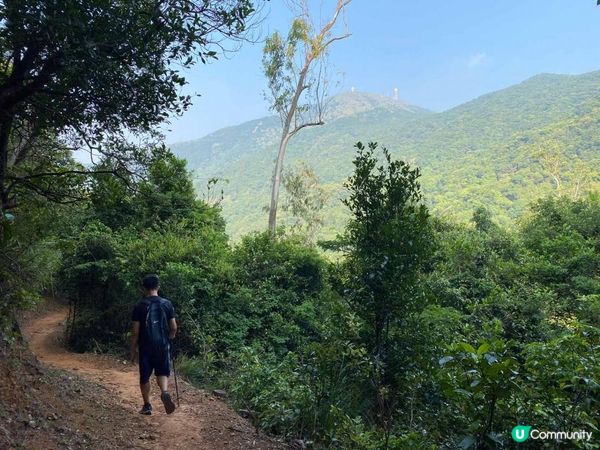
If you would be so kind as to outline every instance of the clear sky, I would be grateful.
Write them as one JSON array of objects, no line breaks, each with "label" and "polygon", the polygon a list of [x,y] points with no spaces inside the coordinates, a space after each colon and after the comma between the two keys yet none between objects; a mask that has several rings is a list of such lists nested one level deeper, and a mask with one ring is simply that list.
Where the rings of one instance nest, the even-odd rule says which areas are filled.
[{"label": "clear sky", "polygon": [[[519,82],[533,75],[545,72],[574,74],[600,69],[600,8],[594,0],[354,0],[347,9],[347,23],[352,36],[347,40],[334,43],[331,48],[330,60],[341,82],[339,90],[349,90],[353,86],[358,90],[390,95],[398,87],[400,99],[436,111],[442,111],[484,94]],[[200,64],[185,74],[189,82],[185,92],[201,94],[194,101],[194,105],[182,117],[174,118],[166,134],[169,143],[198,138],[223,127],[234,125],[268,114],[268,105],[262,97],[266,84],[261,71],[262,43],[246,44],[238,51],[207,65]],[[276,29],[286,34],[291,16],[285,0],[266,1],[265,18],[261,28],[263,37]],[[336,0],[313,0],[314,11],[322,10],[325,18],[332,9]]]}]

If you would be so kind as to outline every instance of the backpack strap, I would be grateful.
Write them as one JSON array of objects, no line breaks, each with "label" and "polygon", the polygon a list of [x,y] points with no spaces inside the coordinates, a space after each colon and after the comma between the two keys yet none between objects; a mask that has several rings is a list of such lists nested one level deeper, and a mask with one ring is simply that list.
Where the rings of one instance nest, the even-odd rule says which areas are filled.
[{"label": "backpack strap", "polygon": [[162,304],[163,300],[165,300],[161,297],[158,296],[154,297],[146,297],[142,298],[140,302],[146,306],[148,307],[149,306],[153,303],[154,303],[158,302]]}]

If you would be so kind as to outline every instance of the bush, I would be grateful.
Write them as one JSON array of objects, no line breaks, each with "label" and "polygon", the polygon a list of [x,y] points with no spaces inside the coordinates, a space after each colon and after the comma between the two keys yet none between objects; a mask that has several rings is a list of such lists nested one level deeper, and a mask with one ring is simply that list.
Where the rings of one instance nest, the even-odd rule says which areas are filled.
[{"label": "bush", "polygon": [[42,230],[35,234],[30,227],[27,216],[21,218],[17,218],[15,222],[4,220],[0,217],[0,280],[0,334],[6,342],[11,342],[20,335],[15,319],[15,313],[20,310],[30,308],[39,302],[44,291],[54,286],[54,276],[60,265],[60,250],[54,241],[44,237]]},{"label": "bush", "polygon": [[212,297],[220,294],[218,287],[224,265],[221,261],[228,257],[226,251],[216,252],[213,248],[220,245],[207,241],[211,238],[219,240],[219,235],[204,234],[199,237],[194,236],[180,224],[163,224],[160,230],[146,230],[141,236],[134,230],[127,228],[115,232],[101,223],[92,223],[85,227],[71,251],[65,259],[63,274],[63,292],[73,301],[75,314],[70,327],[70,342],[73,348],[81,351],[102,348],[125,347],[131,312],[135,303],[141,296],[141,280],[146,273],[156,273],[161,277],[162,293],[173,302],[179,319],[183,324],[178,342],[181,350],[196,351],[202,347],[203,336],[197,333],[199,312],[210,302]]},{"label": "bush", "polygon": [[311,405],[315,403],[314,395],[304,378],[302,371],[298,370],[299,363],[298,356],[290,352],[280,362],[259,354],[250,348],[244,348],[239,353],[237,357],[239,364],[233,379],[231,390],[240,406],[251,411],[259,425],[270,432],[289,437],[302,436],[306,428],[312,424],[313,418],[310,414],[312,410]]}]

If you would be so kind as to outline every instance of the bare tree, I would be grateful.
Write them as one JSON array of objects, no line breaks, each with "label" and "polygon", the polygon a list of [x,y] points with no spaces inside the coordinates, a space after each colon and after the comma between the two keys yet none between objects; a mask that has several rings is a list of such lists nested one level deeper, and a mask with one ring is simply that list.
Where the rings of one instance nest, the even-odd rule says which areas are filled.
[{"label": "bare tree", "polygon": [[282,132],[272,182],[272,188],[269,212],[269,230],[274,234],[277,223],[277,212],[284,158],[288,144],[291,138],[298,133],[301,129],[324,124],[324,108],[328,81],[326,77],[326,58],[328,49],[332,43],[350,37],[349,33],[336,34],[334,29],[338,20],[351,0],[337,0],[332,18],[323,25],[319,25],[320,30],[317,32],[311,21],[307,0],[301,0],[298,5],[301,12],[293,22],[286,40],[277,31],[267,39],[264,47],[263,66],[268,83],[268,98],[271,104],[271,108],[279,114],[282,124]]},{"label": "bare tree", "polygon": [[560,146],[555,140],[548,140],[539,146],[537,151],[535,154],[539,159],[540,164],[542,165],[543,169],[547,171],[554,181],[556,194],[560,195],[562,182],[562,168],[564,164],[564,160],[562,148]]}]

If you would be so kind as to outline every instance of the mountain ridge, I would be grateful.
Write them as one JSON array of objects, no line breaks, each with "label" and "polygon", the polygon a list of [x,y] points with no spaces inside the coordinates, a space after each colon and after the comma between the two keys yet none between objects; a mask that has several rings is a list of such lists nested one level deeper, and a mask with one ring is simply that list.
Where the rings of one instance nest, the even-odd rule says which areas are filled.
[{"label": "mountain ridge", "polygon": [[[372,105],[375,101],[380,103],[370,108],[363,108],[355,113],[360,113],[379,108],[396,110],[400,111],[417,112],[436,114],[436,113],[428,109],[376,93],[365,91],[343,91],[330,98],[327,103],[328,109],[339,107],[340,99],[359,99],[360,103]],[[178,147],[189,144],[232,129],[249,124],[254,124],[266,121],[268,122],[275,121],[279,123],[279,119],[277,115],[268,115],[252,119],[236,124],[220,128],[197,138],[189,139],[178,141],[168,144],[170,146]],[[332,118],[329,114],[331,114],[328,110],[325,117],[327,121],[336,120],[343,117],[347,117],[349,114],[340,115],[336,114]]]},{"label": "mountain ridge", "polygon": [[[433,212],[444,213],[449,211],[460,220],[467,220],[473,208],[482,205],[491,206],[502,224],[510,224],[513,217],[519,215],[531,200],[551,192],[550,176],[545,173],[539,158],[532,157],[532,144],[514,139],[541,141],[544,135],[554,135],[561,148],[573,153],[592,171],[592,185],[597,182],[597,173],[591,168],[599,153],[595,142],[600,140],[591,127],[581,126],[586,134],[578,139],[579,147],[572,147],[568,131],[558,132],[559,127],[573,127],[577,121],[595,120],[600,96],[600,70],[578,75],[540,74],[509,87],[489,93],[445,111],[437,113],[375,94],[355,92],[342,94],[338,99],[337,109],[349,104],[347,114],[340,114],[323,126],[303,130],[290,143],[286,163],[290,168],[299,160],[309,161],[337,204],[326,208],[326,235],[332,235],[342,227],[346,219],[338,200],[343,193],[341,187],[343,180],[351,173],[354,142],[376,141],[388,147],[395,157],[406,160],[421,167],[423,189]],[[187,159],[196,179],[197,189],[201,193],[207,180],[213,177],[225,178],[223,210],[234,238],[245,232],[263,228],[264,214],[262,208],[267,202],[271,173],[280,131],[279,119],[272,115],[214,132],[200,139],[172,145],[175,154]],[[526,178],[519,181],[505,180],[499,175],[514,164],[514,158],[521,160],[519,175]],[[565,165],[565,176],[573,178],[571,163]],[[574,161],[570,152],[566,160]]]},{"label": "mountain ridge", "polygon": [[[503,91],[535,80],[553,78],[553,79],[575,77],[581,77],[589,75],[600,75],[600,69],[580,74],[566,74],[547,72],[540,73],[527,78],[520,82],[509,86],[485,93],[466,101],[462,103],[440,111],[434,111],[420,106],[405,102],[402,100],[396,100],[389,96],[368,91],[343,91],[333,96],[332,98],[354,94],[371,96],[386,100],[390,102],[395,102],[413,109],[421,110],[433,114],[441,114],[449,112],[462,107],[485,97],[499,93]],[[167,145],[176,147],[198,141],[219,132],[231,129],[248,123],[252,123],[269,119],[278,119],[276,115],[266,115],[239,123],[226,126],[192,139],[176,140]]]}]

